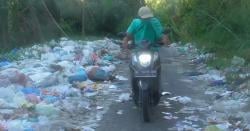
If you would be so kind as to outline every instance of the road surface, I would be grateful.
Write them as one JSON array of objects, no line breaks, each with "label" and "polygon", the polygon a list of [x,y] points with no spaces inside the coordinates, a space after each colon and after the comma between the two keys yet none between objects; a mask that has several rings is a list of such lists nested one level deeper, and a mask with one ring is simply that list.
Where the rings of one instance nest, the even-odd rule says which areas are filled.
[{"label": "road surface", "polygon": [[[164,48],[161,50],[162,72],[162,77],[161,86],[163,90],[171,93],[171,95],[161,97],[161,104],[154,108],[152,122],[148,123],[144,123],[141,119],[139,109],[135,107],[132,101],[121,103],[113,103],[110,107],[109,111],[104,115],[102,121],[100,121],[99,125],[96,131],[164,131],[171,130],[172,127],[176,127],[180,121],[184,121],[186,117],[191,116],[190,114],[180,113],[176,113],[179,111],[185,106],[177,102],[173,102],[167,99],[176,96],[187,96],[191,98],[199,104],[194,105],[197,107],[203,105],[205,108],[206,104],[202,105],[208,100],[204,95],[202,88],[196,88],[195,84],[196,85],[201,85],[204,83],[197,83],[185,81],[185,76],[183,76],[183,71],[193,70],[196,68],[188,64],[188,57],[179,55],[176,51],[174,51],[169,48]],[[164,118],[164,113],[162,112],[167,112],[172,114],[179,118],[176,119],[171,119],[169,120]],[[122,69],[121,73],[128,76],[128,67],[126,64],[122,64],[120,68]],[[197,127],[202,126],[202,121],[191,122],[193,126],[194,125]],[[172,108],[165,108],[164,101],[170,102]],[[129,82],[124,82],[125,86],[125,90],[129,90]],[[203,114],[198,112],[194,114],[201,118]]]}]

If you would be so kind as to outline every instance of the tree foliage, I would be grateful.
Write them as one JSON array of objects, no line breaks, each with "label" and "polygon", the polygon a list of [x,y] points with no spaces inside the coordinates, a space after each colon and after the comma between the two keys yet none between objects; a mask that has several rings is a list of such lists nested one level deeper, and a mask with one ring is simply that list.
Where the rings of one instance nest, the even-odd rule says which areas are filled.
[{"label": "tree foliage", "polygon": [[180,35],[185,39],[191,41],[196,41],[199,46],[204,47],[209,51],[215,52],[220,55],[228,57],[235,55],[239,55],[244,57],[250,59],[249,46],[250,48],[250,36],[249,38],[250,30],[250,24],[249,26],[250,18],[250,0],[227,1],[229,0],[211,0],[207,1],[199,0],[184,0],[180,5],[181,11],[178,16],[178,20],[175,21],[180,31]]},{"label": "tree foliage", "polygon": [[198,46],[211,52],[215,52],[223,56],[227,56],[238,55],[250,59],[250,36],[249,38],[250,30],[250,0],[244,0],[232,1],[226,0],[146,0],[0,0],[0,40],[2,49],[7,48],[19,47],[29,43],[44,41],[54,38],[65,36],[73,36],[77,35],[82,36],[91,35],[112,34],[125,30],[132,19],[137,16],[137,11],[141,5],[147,4],[149,6],[154,10],[156,17],[159,17],[165,27],[171,26],[172,32],[170,34],[172,41],[176,40],[196,42]]},{"label": "tree foliage", "polygon": [[128,23],[136,14],[137,10],[140,5],[140,0],[0,0],[0,19],[1,24],[0,29],[0,40],[2,49],[5,48],[9,48],[9,49],[26,45],[30,43],[39,42],[64,36],[83,35],[98,35],[110,33],[115,33],[122,30],[126,27]]}]

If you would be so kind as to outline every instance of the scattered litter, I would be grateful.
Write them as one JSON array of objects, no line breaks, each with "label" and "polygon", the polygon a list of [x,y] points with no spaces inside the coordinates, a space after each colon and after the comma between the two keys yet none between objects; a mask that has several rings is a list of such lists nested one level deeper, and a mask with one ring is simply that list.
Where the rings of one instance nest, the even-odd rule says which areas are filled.
[{"label": "scattered litter", "polygon": [[186,96],[183,97],[179,96],[175,96],[177,97],[168,98],[168,99],[173,101],[177,101],[183,104],[191,103],[192,102],[191,98],[190,98]]},{"label": "scattered litter", "polygon": [[178,131],[202,131],[202,128],[199,128],[197,125],[193,124],[188,123],[190,122],[186,123],[185,121],[183,122],[184,121],[180,122],[177,122],[176,127],[170,128],[167,130]]},{"label": "scattered litter", "polygon": [[196,110],[197,112],[197,109],[193,107],[185,107],[183,108],[179,111],[176,113],[187,114],[194,114],[195,112]]},{"label": "scattered litter", "polygon": [[163,118],[168,120],[177,119],[179,118],[175,116],[174,116],[170,113],[166,112],[162,112],[163,115],[164,113],[164,117]]},{"label": "scattered litter", "polygon": [[117,89],[117,86],[113,85],[111,85],[110,84],[109,89]]},{"label": "scattered litter", "polygon": [[182,79],[179,81],[187,83],[192,83],[193,81],[189,79]]},{"label": "scattered litter", "polygon": [[162,96],[168,95],[172,95],[171,94],[170,92],[162,92]]},{"label": "scattered litter", "polygon": [[228,100],[224,101],[215,101],[213,107],[212,106],[213,110],[218,111],[220,111],[225,112],[223,111],[232,112],[238,112],[239,110],[243,108],[247,105],[244,101],[240,100]]},{"label": "scattered litter", "polygon": [[97,106],[96,109],[98,110],[102,110],[104,108],[100,106]]},{"label": "scattered litter", "polygon": [[[29,48],[20,49],[20,60],[13,62],[7,59],[0,62],[0,90],[1,94],[0,99],[1,112],[3,120],[0,121],[0,130],[23,130],[32,131],[37,129],[44,130],[51,130],[53,119],[61,115],[67,119],[74,117],[76,111],[80,113],[90,112],[93,116],[87,119],[96,119],[87,121],[92,123],[102,119],[102,113],[107,109],[105,103],[96,103],[95,98],[105,100],[102,90],[108,89],[117,90],[118,86],[112,84],[112,80],[128,81],[128,78],[120,75],[113,76],[113,73],[116,69],[116,63],[119,65],[120,61],[116,59],[120,52],[119,46],[109,41],[104,40],[94,41],[74,41],[66,38],[63,38],[58,41],[51,41],[47,44],[35,45]],[[186,105],[192,102],[192,99],[186,96],[182,97],[180,96],[169,98],[169,100],[180,102],[185,105],[181,110],[174,113],[184,113],[184,115],[192,115],[185,118],[182,124],[177,124],[175,128],[169,128],[169,130],[191,130],[198,131],[203,130],[193,123],[200,121],[200,117],[193,114],[202,111],[214,111],[225,112],[229,114],[237,112],[247,106],[247,101],[242,100],[240,95],[237,100],[232,100],[227,97],[234,96],[235,93],[230,91],[221,92],[219,91],[209,90],[204,94],[221,96],[227,100],[221,101],[216,101],[208,107],[186,107]],[[185,72],[183,69],[182,73],[189,77],[181,80],[183,82],[191,83],[195,80],[202,80],[207,81],[210,88],[215,88],[227,85],[229,81],[226,81],[225,72],[212,69],[206,69],[202,67],[194,71]],[[184,46],[179,46],[176,44],[172,44],[171,49],[182,54],[188,55],[192,64],[200,65],[213,56],[210,54],[201,54],[193,56],[198,51],[191,43]],[[212,114],[206,114],[209,116],[206,123],[215,125],[206,126],[205,131],[229,130],[232,125],[227,122],[225,114],[221,116],[215,114],[216,118],[209,118]],[[235,56],[232,60],[232,67],[231,72],[236,71],[241,71],[240,67],[245,65],[245,59]],[[124,93],[119,96],[117,101],[121,102],[130,101],[130,93]],[[168,112],[162,112],[164,119],[171,120],[179,118]],[[249,77],[249,73],[243,72],[237,77],[244,80]],[[82,126],[82,131],[94,131],[92,127]],[[171,105],[167,100],[160,103],[168,109]],[[234,124],[237,126],[243,125],[244,121],[238,121]],[[249,84],[244,84],[238,80],[242,88],[246,88]],[[123,114],[123,110],[119,110],[116,112],[119,116]],[[162,92],[162,95],[172,95],[168,92]],[[107,95],[111,95],[110,90],[106,90]],[[250,128],[250,125],[246,125],[246,128]],[[101,84],[108,81],[109,83]],[[90,111],[98,111],[95,113]],[[241,127],[236,127],[235,130]]]},{"label": "scattered litter", "polygon": [[172,105],[167,101],[163,101],[163,105],[166,107],[170,107]]},{"label": "scattered litter", "polygon": [[185,117],[185,119],[191,121],[195,122],[199,121],[199,117],[197,116],[188,116],[190,117]]},{"label": "scattered litter", "polygon": [[123,81],[127,81],[128,79],[122,76],[116,75],[116,77],[115,75],[116,79]]},{"label": "scattered litter", "polygon": [[123,114],[123,110],[118,110],[117,113],[118,115],[122,115]]},{"label": "scattered litter", "polygon": [[81,128],[84,129],[81,131],[94,131],[96,130],[90,127],[85,126]]},{"label": "scattered litter", "polygon": [[130,100],[130,93],[124,93],[120,95],[118,99],[118,102],[125,102]]},{"label": "scattered litter", "polygon": [[243,66],[245,64],[245,60],[244,59],[237,56],[234,56],[231,62],[232,65],[235,66]]}]

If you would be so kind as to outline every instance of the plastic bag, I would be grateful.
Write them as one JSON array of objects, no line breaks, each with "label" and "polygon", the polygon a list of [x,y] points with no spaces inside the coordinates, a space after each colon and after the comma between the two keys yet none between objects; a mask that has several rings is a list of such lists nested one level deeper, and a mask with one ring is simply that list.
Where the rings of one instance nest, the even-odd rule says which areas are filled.
[{"label": "plastic bag", "polygon": [[48,106],[48,104],[40,103],[38,104],[37,104],[35,109],[36,111],[39,115],[50,116],[54,116],[58,114],[58,109],[54,107],[54,106],[49,104]]},{"label": "plastic bag", "polygon": [[4,78],[0,78],[0,87],[6,87],[10,85],[11,83],[8,79]]},{"label": "plastic bag", "polygon": [[29,94],[33,94],[39,96],[40,94],[40,90],[38,88],[30,87],[25,87],[27,88],[23,88],[22,91],[24,94],[28,95]]},{"label": "plastic bag", "polygon": [[93,81],[103,81],[112,79],[112,73],[108,71],[106,71],[103,69],[99,67],[91,67],[93,68],[89,69],[88,74],[88,78]]},{"label": "plastic bag", "polygon": [[44,81],[42,81],[35,85],[37,85],[37,87],[44,87],[42,88],[49,87],[55,85],[57,85],[59,82],[59,74],[55,73],[53,74],[52,74],[47,77],[42,80]]},{"label": "plastic bag", "polygon": [[41,83],[41,82],[46,80],[46,78],[47,78],[53,73],[47,72],[36,72],[38,73],[29,76],[35,83],[36,84]]},{"label": "plastic bag", "polygon": [[0,92],[1,92],[0,98],[1,98],[8,102],[12,102],[15,95],[15,92],[10,88],[0,88]]},{"label": "plastic bag", "polygon": [[26,98],[30,103],[34,104],[37,104],[41,101],[39,97],[37,95],[33,94],[28,94],[27,96],[26,94]]},{"label": "plastic bag", "polygon": [[30,82],[30,78],[26,76],[26,75],[22,73],[17,69],[13,68],[9,68],[9,69],[4,70],[0,72],[0,78],[4,78],[9,80],[12,84],[18,84],[24,86],[26,86],[28,82],[29,80]]},{"label": "plastic bag", "polygon": [[68,79],[69,83],[73,84],[71,83],[75,82],[80,82],[88,80],[87,79],[87,75],[85,70],[81,68],[79,68],[74,75],[70,76],[69,77]]}]

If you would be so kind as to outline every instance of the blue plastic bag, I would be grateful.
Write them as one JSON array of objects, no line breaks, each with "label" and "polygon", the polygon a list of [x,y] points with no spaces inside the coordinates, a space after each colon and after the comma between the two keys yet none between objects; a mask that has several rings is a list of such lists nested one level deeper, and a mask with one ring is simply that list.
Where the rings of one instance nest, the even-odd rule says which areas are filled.
[{"label": "blue plastic bag", "polygon": [[87,74],[85,70],[81,68],[77,70],[77,71],[74,75],[70,76],[69,77],[68,79],[69,83],[73,84],[71,83],[75,82],[80,82],[88,80],[87,79]]},{"label": "blue plastic bag", "polygon": [[112,74],[110,72],[106,72],[106,71],[98,67],[96,67],[92,68],[88,73],[88,76],[90,80],[97,81],[102,81],[109,80],[111,78]]},{"label": "blue plastic bag", "polygon": [[46,96],[42,99],[47,103],[53,103],[59,100],[60,99],[56,96]]},{"label": "blue plastic bag", "polygon": [[38,96],[40,95],[40,90],[38,88],[30,87],[26,87],[22,89],[22,91],[25,95],[30,94],[34,94]]},{"label": "blue plastic bag", "polygon": [[1,61],[0,63],[0,67],[3,67],[8,65],[12,63],[9,62],[7,61]]}]

